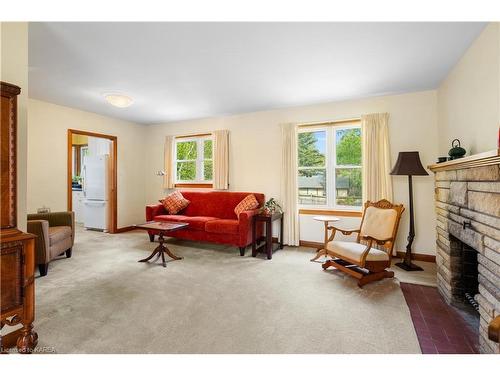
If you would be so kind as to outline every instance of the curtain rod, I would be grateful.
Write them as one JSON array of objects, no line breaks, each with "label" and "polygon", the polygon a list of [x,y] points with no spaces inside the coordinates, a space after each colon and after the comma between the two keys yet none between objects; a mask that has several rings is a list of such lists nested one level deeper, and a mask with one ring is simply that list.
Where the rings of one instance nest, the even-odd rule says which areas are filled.
[{"label": "curtain rod", "polygon": [[311,127],[316,126],[329,125],[345,123],[359,122],[361,119],[359,116],[358,118],[354,118],[338,120],[327,121],[311,123],[306,123],[298,125],[299,129],[301,127]]},{"label": "curtain rod", "polygon": [[197,134],[192,134],[182,135],[174,136],[175,139],[184,138],[200,137],[205,136],[209,136],[213,134],[214,133],[199,133]]}]

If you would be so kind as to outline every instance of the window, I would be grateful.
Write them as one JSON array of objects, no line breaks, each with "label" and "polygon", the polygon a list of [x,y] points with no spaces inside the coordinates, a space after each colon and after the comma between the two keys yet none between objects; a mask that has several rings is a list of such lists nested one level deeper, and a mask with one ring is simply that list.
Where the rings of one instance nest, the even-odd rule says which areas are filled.
[{"label": "window", "polygon": [[175,179],[176,183],[204,184],[212,182],[213,174],[213,141],[211,136],[199,136],[197,137],[185,137],[176,139],[175,144]]},{"label": "window", "polygon": [[309,207],[334,208],[346,209],[362,207],[361,144],[361,129],[358,122],[346,124],[315,127],[304,127],[299,129],[298,138],[298,195],[299,205]]}]

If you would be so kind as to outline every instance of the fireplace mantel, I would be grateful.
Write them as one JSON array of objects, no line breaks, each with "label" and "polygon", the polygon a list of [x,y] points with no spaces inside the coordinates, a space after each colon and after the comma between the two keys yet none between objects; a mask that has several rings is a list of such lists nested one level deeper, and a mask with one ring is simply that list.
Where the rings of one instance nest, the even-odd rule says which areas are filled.
[{"label": "fireplace mantel", "polygon": [[485,152],[462,158],[448,161],[446,162],[429,165],[427,168],[434,172],[442,171],[463,169],[477,167],[487,166],[491,165],[500,164],[500,149],[497,149]]},{"label": "fireplace mantel", "polygon": [[471,292],[476,293],[466,281],[471,275],[466,272],[470,259],[464,250],[468,246],[477,252],[477,268],[478,292],[474,298],[480,313],[479,339],[481,353],[500,353],[500,348],[497,340],[500,335],[497,327],[500,314],[500,149],[428,166],[435,175],[436,247],[437,285],[439,292],[448,303],[458,306],[466,301],[470,301]]}]

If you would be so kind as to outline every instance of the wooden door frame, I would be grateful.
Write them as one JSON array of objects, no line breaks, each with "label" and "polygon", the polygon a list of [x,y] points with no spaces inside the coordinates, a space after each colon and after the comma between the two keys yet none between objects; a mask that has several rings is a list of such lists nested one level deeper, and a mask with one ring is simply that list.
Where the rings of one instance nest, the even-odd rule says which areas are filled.
[{"label": "wooden door frame", "polygon": [[111,152],[111,175],[110,200],[110,218],[109,233],[118,233],[119,231],[117,227],[117,137],[103,134],[73,129],[68,129],[68,133],[67,138],[68,142],[67,171],[67,203],[68,211],[72,211],[72,172],[73,156],[72,147],[73,143],[72,141],[73,135],[83,135],[93,137],[109,139],[112,143]]}]

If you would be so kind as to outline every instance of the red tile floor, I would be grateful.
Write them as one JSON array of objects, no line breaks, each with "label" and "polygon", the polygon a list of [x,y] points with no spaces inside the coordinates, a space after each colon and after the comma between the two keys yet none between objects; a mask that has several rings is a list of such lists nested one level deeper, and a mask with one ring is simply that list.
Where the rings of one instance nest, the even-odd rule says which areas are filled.
[{"label": "red tile floor", "polygon": [[450,306],[444,301],[435,287],[424,286],[405,283],[401,283],[400,285],[410,311],[415,330],[417,334],[420,346],[423,354],[471,354],[479,352],[478,334],[470,324],[454,308]]}]

